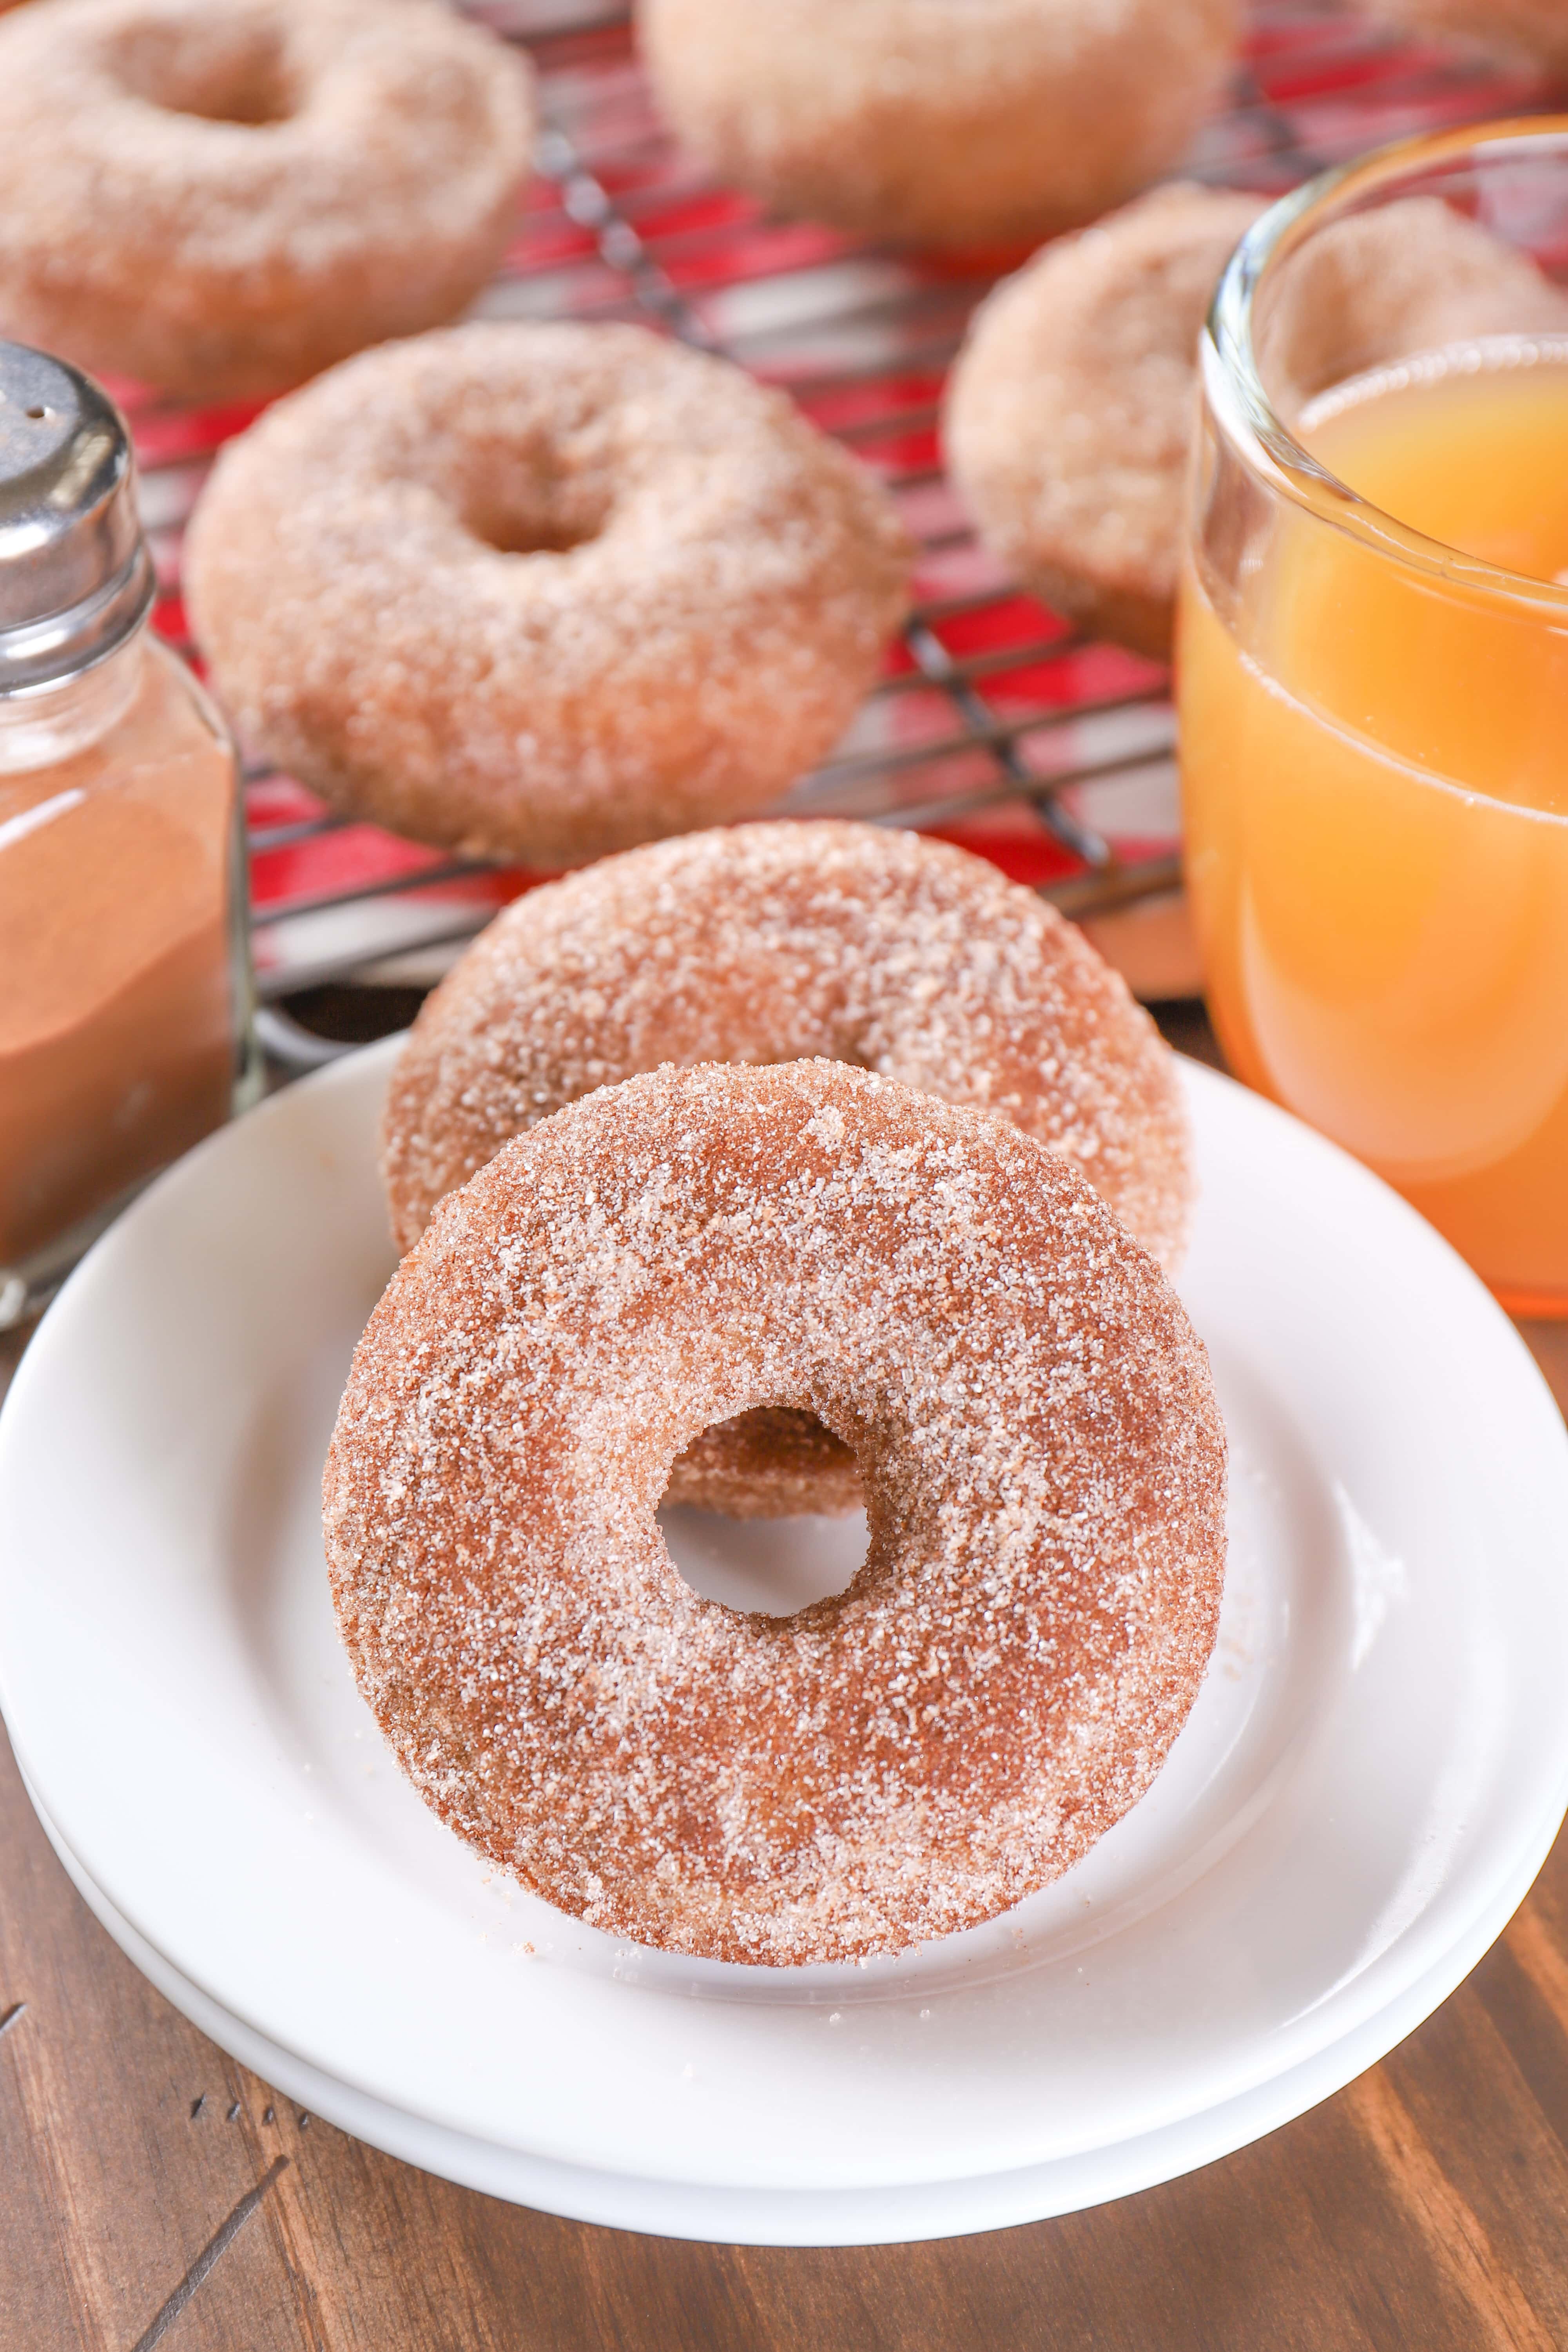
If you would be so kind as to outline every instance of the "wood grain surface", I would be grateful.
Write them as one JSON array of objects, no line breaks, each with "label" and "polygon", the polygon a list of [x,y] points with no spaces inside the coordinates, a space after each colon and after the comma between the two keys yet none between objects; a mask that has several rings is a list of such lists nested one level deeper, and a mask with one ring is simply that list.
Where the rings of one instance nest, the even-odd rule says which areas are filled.
[{"label": "wood grain surface", "polygon": [[[1093,2347],[1093,2352],[1497,2351],[1568,2347],[1568,1838],[1561,1843],[1506,1935],[1458,1993],[1391,2057],[1327,2104],[1255,2146],[1183,2180],[1077,2216],[974,2238],[870,2250],[785,2251],[684,2243],[574,2224],[497,2202],[412,2169],[302,2114],[190,2027],[125,1961],[75,1895],[37,1824],[6,1748],[0,1759],[0,2339],[5,2352],[645,2352],[645,2347],[744,2352],[906,2352],[906,2347]],[[1568,1412],[1568,1328],[1524,1327],[1526,1338]],[[192,1871],[223,1869],[223,1855],[192,1855]]]}]

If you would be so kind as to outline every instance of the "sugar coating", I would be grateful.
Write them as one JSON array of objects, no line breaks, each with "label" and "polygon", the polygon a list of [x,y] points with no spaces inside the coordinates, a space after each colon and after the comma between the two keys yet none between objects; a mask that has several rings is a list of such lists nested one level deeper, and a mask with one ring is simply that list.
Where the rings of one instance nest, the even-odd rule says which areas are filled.
[{"label": "sugar coating", "polygon": [[[488,928],[423,1007],[394,1073],[383,1124],[383,1168],[395,1237],[405,1250],[420,1236],[437,1202],[517,1133],[598,1087],[668,1063],[776,1063],[821,1056],[874,1069],[945,1098],[997,1113],[1076,1163],[1154,1256],[1173,1265],[1184,1244],[1193,1189],[1189,1125],[1170,1053],[1118,973],[1048,905],[971,853],[909,833],[833,821],[742,825],[629,852],[521,898]],[[749,1416],[745,1427],[705,1433],[676,1466],[670,1496],[746,1516],[854,1508],[861,1497],[854,1456],[795,1413]]]},{"label": "sugar coating", "polygon": [[1176,163],[1219,90],[1240,30],[1236,0],[858,0],[848,8],[810,0],[639,0],[639,43],[658,98],[676,131],[717,177],[742,184],[779,208],[868,233],[952,246],[1044,236],[1094,216]]},{"label": "sugar coating", "polygon": [[535,126],[530,68],[493,35],[424,0],[54,0],[10,15],[0,27],[0,310],[6,330],[83,364],[209,400],[255,396],[300,381],[363,345],[455,317],[493,273],[513,227]]},{"label": "sugar coating", "polygon": [[[1251,195],[1181,184],[1161,189],[1037,257],[982,305],[949,383],[943,423],[944,452],[957,485],[988,542],[1026,586],[1097,632],[1159,657],[1170,652],[1200,330],[1226,261],[1263,205]],[[1269,391],[1287,423],[1313,393],[1380,361],[1499,329],[1535,330],[1568,323],[1568,299],[1529,258],[1434,197],[1408,199],[1330,225],[1283,263],[1259,306],[1258,349]]]},{"label": "sugar coating", "polygon": [[342,806],[415,836],[480,854],[571,859],[756,810],[832,746],[876,675],[885,643],[907,609],[910,547],[889,500],[870,472],[742,370],[630,325],[475,323],[361,355],[275,407],[222,455],[186,542],[192,618],[220,693],[248,741]]},{"label": "sugar coating", "polygon": [[957,485],[987,541],[1024,583],[1094,629],[1158,656],[1169,650],[1200,328],[1227,257],[1263,206],[1251,196],[1182,184],[1156,191],[1068,241],[1054,245],[995,290],[977,312],[949,383],[943,423],[944,450]]},{"label": "sugar coating", "polygon": [[[1193,1704],[1215,1637],[1224,1564],[1225,1440],[1203,1349],[1163,1276],[1070,1163],[1006,1123],[840,1063],[660,1069],[599,1090],[515,1139],[441,1208],[384,1294],[356,1352],[325,1470],[325,1535],[338,1621],[361,1687],[408,1777],[447,1824],[547,1900],[607,1931],[694,1954],[784,1966],[882,1953],[991,1917],[1074,1863],[1147,1788]],[[699,1598],[674,1571],[654,1517],[674,1456],[708,1423],[768,1403],[810,1411],[860,1454],[871,1529],[867,1561],[847,1591],[774,1621]]]}]

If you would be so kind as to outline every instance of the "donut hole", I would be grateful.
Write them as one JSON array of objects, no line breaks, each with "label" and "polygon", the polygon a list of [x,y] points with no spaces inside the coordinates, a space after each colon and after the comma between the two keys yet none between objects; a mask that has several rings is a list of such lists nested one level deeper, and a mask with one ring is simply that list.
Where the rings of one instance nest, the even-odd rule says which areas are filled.
[{"label": "donut hole", "polygon": [[684,1583],[701,1597],[720,1603],[739,1613],[782,1621],[848,1589],[864,1565],[869,1541],[865,1510],[830,1516],[807,1513],[774,1518],[738,1518],[691,1505],[667,1502],[659,1508],[658,1522],[672,1565]]},{"label": "donut hole", "polygon": [[[742,1614],[783,1620],[847,1590],[865,1565],[869,1543],[859,1464],[853,1449],[808,1411],[779,1402],[715,1421],[690,1440],[672,1465],[658,1517],[675,1570],[693,1591]],[[781,1454],[795,1475],[780,1477]]]},{"label": "donut hole", "polygon": [[500,464],[493,478],[479,486],[462,501],[463,522],[468,530],[486,547],[502,555],[525,556],[544,553],[565,553],[599,537],[608,520],[612,500],[600,486],[564,476],[551,477],[530,470],[525,478],[508,481],[505,464]]},{"label": "donut hole", "polygon": [[164,111],[226,124],[258,127],[286,121],[299,111],[301,97],[297,76],[291,70],[283,37],[276,26],[224,21],[223,11],[215,11],[211,21],[140,26],[121,42],[112,63],[125,90]]}]

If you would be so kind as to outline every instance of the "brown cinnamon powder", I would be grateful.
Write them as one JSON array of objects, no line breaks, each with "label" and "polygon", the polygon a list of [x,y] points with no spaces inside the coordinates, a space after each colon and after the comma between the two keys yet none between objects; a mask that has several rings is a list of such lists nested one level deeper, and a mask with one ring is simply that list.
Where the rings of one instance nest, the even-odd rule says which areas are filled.
[{"label": "brown cinnamon powder", "polygon": [[185,1149],[226,1117],[233,1077],[232,985],[225,917],[228,845],[236,783],[228,747],[211,730],[171,657],[150,648],[128,709],[105,737],[48,767],[0,776],[0,1262],[20,1260]]}]

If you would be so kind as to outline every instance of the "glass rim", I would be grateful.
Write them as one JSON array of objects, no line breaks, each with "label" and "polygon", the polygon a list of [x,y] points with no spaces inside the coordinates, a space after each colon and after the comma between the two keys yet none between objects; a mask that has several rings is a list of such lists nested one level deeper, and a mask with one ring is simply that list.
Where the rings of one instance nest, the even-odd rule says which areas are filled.
[{"label": "glass rim", "polygon": [[1347,212],[1357,197],[1447,163],[1494,153],[1552,152],[1568,161],[1568,112],[1503,120],[1401,139],[1319,174],[1278,199],[1242,236],[1221,275],[1200,339],[1200,375],[1210,411],[1245,463],[1268,485],[1299,506],[1385,558],[1435,580],[1447,590],[1532,609],[1542,617],[1568,623],[1568,588],[1464,553],[1406,525],[1345,484],[1299,442],[1279,416],[1262,383],[1251,341],[1254,301],[1266,272],[1303,243],[1322,216]]}]

